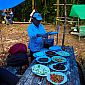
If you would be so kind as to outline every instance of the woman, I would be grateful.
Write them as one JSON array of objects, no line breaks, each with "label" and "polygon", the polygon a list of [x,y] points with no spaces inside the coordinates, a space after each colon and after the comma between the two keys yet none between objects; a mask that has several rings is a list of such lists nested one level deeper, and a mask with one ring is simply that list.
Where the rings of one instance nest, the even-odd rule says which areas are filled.
[{"label": "woman", "polygon": [[33,61],[34,58],[32,54],[39,51],[43,48],[43,39],[47,37],[47,35],[46,30],[45,30],[43,25],[40,23],[42,19],[41,14],[37,12],[34,12],[33,16],[32,17],[32,23],[29,25],[27,30],[28,34],[28,35],[30,39],[28,47],[30,50],[30,54],[32,55],[30,55]]}]

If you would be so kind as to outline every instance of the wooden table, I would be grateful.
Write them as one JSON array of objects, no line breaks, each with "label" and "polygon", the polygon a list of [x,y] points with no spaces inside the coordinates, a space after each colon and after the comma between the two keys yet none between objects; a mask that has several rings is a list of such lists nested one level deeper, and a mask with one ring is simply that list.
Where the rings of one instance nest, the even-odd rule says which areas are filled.
[{"label": "wooden table", "polygon": [[[65,46],[65,51],[70,53],[71,56],[69,57],[67,57],[67,61],[69,62],[67,62],[69,66],[67,67],[69,67],[67,71],[63,73],[65,73],[66,74],[68,79],[67,78],[67,82],[62,85],[80,85],[80,81],[79,77],[77,64],[75,58],[74,51],[73,47],[67,46],[66,48]],[[35,59],[31,64],[23,75],[19,82],[18,81],[17,85],[54,85],[52,84],[51,83],[47,81],[46,77],[41,77],[34,74],[33,73],[31,67],[33,65],[37,63]],[[41,82],[40,84],[38,83]]]}]

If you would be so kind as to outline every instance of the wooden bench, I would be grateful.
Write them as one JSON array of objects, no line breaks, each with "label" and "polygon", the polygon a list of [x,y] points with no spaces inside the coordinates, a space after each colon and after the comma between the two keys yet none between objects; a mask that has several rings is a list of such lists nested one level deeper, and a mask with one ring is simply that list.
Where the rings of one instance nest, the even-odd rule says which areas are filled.
[{"label": "wooden bench", "polygon": [[79,41],[81,36],[85,36],[85,25],[80,25],[79,28],[79,32],[77,31],[77,27],[70,27],[72,28],[70,29],[74,31],[70,33],[72,34],[80,36],[79,37]]}]

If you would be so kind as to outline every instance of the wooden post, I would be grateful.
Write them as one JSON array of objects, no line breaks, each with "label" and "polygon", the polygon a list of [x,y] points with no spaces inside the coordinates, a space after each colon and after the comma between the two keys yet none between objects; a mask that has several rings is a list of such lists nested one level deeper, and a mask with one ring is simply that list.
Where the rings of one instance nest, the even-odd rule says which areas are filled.
[{"label": "wooden post", "polygon": [[64,0],[64,8],[65,12],[64,17],[64,28],[63,33],[62,46],[63,51],[64,49],[64,43],[65,39],[66,27],[66,0]]},{"label": "wooden post", "polygon": [[46,6],[46,0],[45,1],[45,8]]},{"label": "wooden post", "polygon": [[78,18],[78,25],[79,35],[79,39],[80,41],[80,36],[81,36],[80,32],[79,23],[79,16]]},{"label": "wooden post", "polygon": [[[45,15],[47,14],[44,14],[44,23],[45,21]],[[46,0],[45,1],[45,9],[46,7]]]},{"label": "wooden post", "polygon": [[0,29],[0,34],[1,40],[0,38],[2,49],[2,53],[5,53],[4,48],[3,42],[2,33]]},{"label": "wooden post", "polygon": [[34,7],[35,0],[32,0],[32,9],[33,11]]},{"label": "wooden post", "polygon": [[56,26],[57,24],[57,19],[59,16],[59,0],[57,0],[57,10],[56,21]]}]

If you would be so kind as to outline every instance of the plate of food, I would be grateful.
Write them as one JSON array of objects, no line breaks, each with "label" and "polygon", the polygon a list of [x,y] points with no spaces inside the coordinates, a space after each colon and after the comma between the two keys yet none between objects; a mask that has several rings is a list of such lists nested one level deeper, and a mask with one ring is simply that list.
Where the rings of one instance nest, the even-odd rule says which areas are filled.
[{"label": "plate of food", "polygon": [[58,55],[66,57],[70,56],[70,54],[68,52],[64,51],[60,51],[56,52]]},{"label": "plate of food", "polygon": [[38,57],[37,56],[36,61],[42,64],[45,63],[49,63],[51,60],[51,58],[46,56],[40,56],[42,57]]},{"label": "plate of food", "polygon": [[51,73],[47,75],[47,80],[52,83],[52,84],[57,85],[63,84],[67,82],[67,77],[64,73],[60,72],[51,72]]},{"label": "plate of food", "polygon": [[50,67],[50,68],[55,71],[67,71],[67,65],[59,63],[55,63],[48,66]]},{"label": "plate of food", "polygon": [[45,56],[45,52],[44,51],[40,51],[40,52],[33,53],[33,56],[36,57]]},{"label": "plate of food", "polygon": [[62,63],[66,62],[67,61],[66,58],[65,58],[61,56],[54,56],[51,58],[53,62]]},{"label": "plate of food", "polygon": [[50,73],[50,69],[46,66],[41,64],[34,64],[36,65],[32,66],[32,72],[37,75],[40,76],[46,76]]},{"label": "plate of food", "polygon": [[57,46],[53,46],[49,47],[49,50],[60,51],[62,51],[62,48],[60,46],[56,45]]},{"label": "plate of food", "polygon": [[55,51],[54,51],[49,50],[45,52],[46,55],[50,57],[55,56],[57,55]]}]

